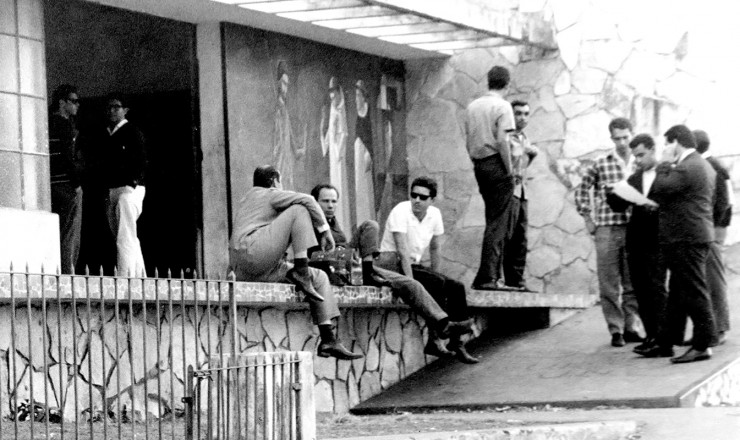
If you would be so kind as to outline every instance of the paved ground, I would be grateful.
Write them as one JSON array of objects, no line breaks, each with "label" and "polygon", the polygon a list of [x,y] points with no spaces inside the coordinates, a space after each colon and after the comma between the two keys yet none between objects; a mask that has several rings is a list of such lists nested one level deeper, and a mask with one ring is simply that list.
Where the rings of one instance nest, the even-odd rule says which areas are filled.
[{"label": "paved ground", "polygon": [[[411,425],[405,422],[424,415],[394,416],[368,416],[343,423],[370,424],[383,425],[385,418],[395,417],[399,428],[395,435],[381,435],[370,437],[351,437],[332,434],[331,428],[325,430],[319,438],[344,438],[344,440],[435,440],[451,438],[477,438],[475,437],[454,437],[442,435],[439,428],[452,427],[458,434],[465,430],[479,432],[495,429],[505,429],[511,433],[515,432],[515,426],[530,428],[537,426],[544,428],[548,427],[559,430],[568,425],[573,426],[593,424],[599,422],[607,424],[618,421],[637,422],[636,432],[630,432],[622,437],[607,437],[640,440],[737,440],[740,436],[740,408],[672,408],[670,409],[622,409],[600,410],[561,410],[518,412],[487,412],[434,414],[434,423],[424,419],[425,426]],[[612,425],[612,431],[616,433],[625,431],[624,426]],[[598,438],[596,437],[574,436],[571,438]],[[513,435],[501,438],[520,438]],[[341,430],[334,430],[340,434]]]},{"label": "paved ground", "polygon": [[666,358],[646,359],[632,353],[632,343],[622,348],[611,348],[609,336],[599,307],[594,307],[552,328],[490,340],[474,349],[474,353],[482,357],[482,363],[471,366],[452,361],[439,361],[355,408],[354,413],[380,413],[391,410],[406,410],[438,408],[480,408],[510,405],[543,405],[590,408],[603,405],[651,408],[676,406],[678,396],[695,384],[740,356],[740,297],[740,245],[736,245],[727,251],[730,273],[730,303],[733,329],[730,333],[728,343],[715,349],[715,356],[707,361],[673,366]]}]

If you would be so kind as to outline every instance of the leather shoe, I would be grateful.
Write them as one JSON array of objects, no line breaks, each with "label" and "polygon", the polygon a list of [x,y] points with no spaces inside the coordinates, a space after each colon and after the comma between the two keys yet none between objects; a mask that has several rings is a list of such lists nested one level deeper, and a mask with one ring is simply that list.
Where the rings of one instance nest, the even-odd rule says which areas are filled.
[{"label": "leather shoe", "polygon": [[620,333],[614,333],[613,335],[612,333],[611,345],[614,347],[622,347],[626,344],[622,334]]},{"label": "leather shoe", "polygon": [[297,289],[302,292],[307,296],[312,298],[318,301],[324,301],[324,299],[315,289],[313,285],[309,273],[303,274],[301,273],[294,268],[292,268],[287,272],[286,277],[289,281],[295,285]]},{"label": "leather shoe", "polygon": [[342,360],[351,360],[358,359],[365,356],[362,354],[354,353],[345,348],[341,343],[337,341],[331,342],[324,342],[320,343],[316,354],[320,357],[333,357]]},{"label": "leather shoe", "polygon": [[624,339],[626,343],[640,343],[645,341],[645,338],[641,337],[638,333],[632,332],[625,332],[624,335]]},{"label": "leather shoe", "polygon": [[632,351],[642,356],[649,358],[666,357],[670,357],[674,356],[674,352],[672,347],[665,347],[655,344],[644,349],[640,349],[636,346]]},{"label": "leather shoe", "polygon": [[718,337],[716,342],[716,346],[725,344],[727,341],[727,333],[723,331],[721,332],[719,332]]},{"label": "leather shoe", "polygon": [[374,271],[363,275],[363,285],[367,286],[382,287],[391,287],[391,283],[385,278],[381,275]]},{"label": "leather shoe", "polygon": [[475,364],[480,362],[479,358],[474,356],[469,353],[464,345],[460,345],[455,347],[449,346],[448,347],[453,353],[454,351],[455,358],[464,363],[469,364]]},{"label": "leather shoe", "polygon": [[454,353],[450,351],[446,348],[443,340],[434,338],[430,338],[426,345],[424,349],[425,354],[441,358],[450,357],[454,356]]},{"label": "leather shoe", "polygon": [[671,358],[671,363],[687,363],[697,361],[705,360],[711,358],[712,354],[711,348],[707,348],[701,351],[697,350],[692,347],[687,352],[682,355],[677,357]]},{"label": "leather shoe", "polygon": [[643,351],[657,344],[654,338],[646,338],[643,342],[635,347],[634,347],[633,351],[637,353],[640,351]]}]

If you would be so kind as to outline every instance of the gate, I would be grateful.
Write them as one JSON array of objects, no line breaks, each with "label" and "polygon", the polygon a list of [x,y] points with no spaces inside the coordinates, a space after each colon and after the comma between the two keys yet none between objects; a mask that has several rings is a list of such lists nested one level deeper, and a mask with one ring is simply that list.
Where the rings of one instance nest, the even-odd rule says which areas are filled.
[{"label": "gate", "polygon": [[208,368],[197,370],[189,368],[188,385],[191,394],[184,398],[186,405],[186,440],[218,440],[247,439],[262,440],[315,439],[315,410],[313,398],[313,374],[312,355],[308,352],[269,352],[256,354],[232,356],[225,355],[220,358],[211,358]]}]

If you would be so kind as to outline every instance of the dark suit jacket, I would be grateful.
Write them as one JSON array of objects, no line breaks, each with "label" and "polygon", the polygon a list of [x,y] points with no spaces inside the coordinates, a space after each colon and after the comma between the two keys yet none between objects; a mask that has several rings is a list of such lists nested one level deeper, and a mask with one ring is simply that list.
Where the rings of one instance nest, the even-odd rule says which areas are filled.
[{"label": "dark suit jacket", "polygon": [[653,199],[660,205],[659,212],[659,239],[662,244],[687,243],[692,244],[709,243],[714,240],[713,215],[713,202],[715,187],[716,174],[711,165],[696,152],[692,152],[677,165],[665,163],[658,164],[656,177],[652,187]]},{"label": "dark suit jacket", "polygon": [[[629,206],[633,207],[627,229],[626,243],[628,248],[636,251],[643,252],[647,250],[657,250],[658,244],[658,211],[635,205],[619,197],[612,193],[607,195],[606,200],[612,210],[616,212],[622,212],[627,210]],[[628,184],[642,193],[643,189],[643,170],[638,170],[627,178]],[[646,196],[652,200],[655,196],[653,186]]]},{"label": "dark suit jacket", "polygon": [[714,225],[717,227],[727,227],[730,223],[732,215],[732,207],[729,203],[728,192],[728,181],[730,177],[727,170],[716,157],[711,156],[706,159],[716,172],[716,184],[714,206],[713,213]]}]

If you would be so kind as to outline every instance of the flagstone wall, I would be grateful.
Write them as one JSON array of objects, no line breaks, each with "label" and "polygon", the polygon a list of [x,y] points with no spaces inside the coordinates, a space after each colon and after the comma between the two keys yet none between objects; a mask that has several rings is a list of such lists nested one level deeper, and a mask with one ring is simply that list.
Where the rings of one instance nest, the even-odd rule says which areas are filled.
[{"label": "flagstone wall", "polygon": [[465,106],[487,90],[487,72],[493,65],[502,65],[510,70],[513,79],[507,99],[524,99],[530,103],[532,114],[526,133],[541,152],[528,171],[529,221],[529,252],[526,275],[529,286],[545,293],[596,293],[595,255],[592,240],[575,208],[573,194],[582,170],[594,157],[613,148],[607,126],[612,118],[622,116],[632,119],[637,133],[661,134],[671,125],[684,122],[689,111],[679,105],[685,97],[685,90],[697,86],[698,80],[681,70],[688,38],[684,30],[669,23],[646,23],[620,10],[621,6],[598,0],[573,2],[569,1],[521,0],[518,9],[523,12],[543,11],[553,25],[559,50],[549,51],[524,46],[493,49],[475,49],[461,52],[445,60],[408,61],[406,85],[408,153],[410,176],[431,175],[440,182],[440,191],[436,203],[442,210],[445,222],[444,271],[469,285],[478,267],[484,224],[484,209],[466,150],[463,124]]}]

